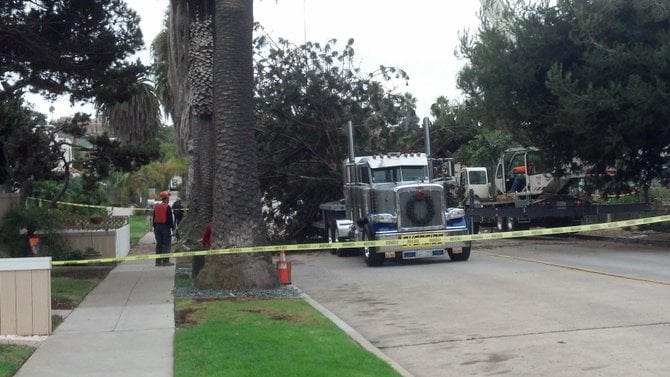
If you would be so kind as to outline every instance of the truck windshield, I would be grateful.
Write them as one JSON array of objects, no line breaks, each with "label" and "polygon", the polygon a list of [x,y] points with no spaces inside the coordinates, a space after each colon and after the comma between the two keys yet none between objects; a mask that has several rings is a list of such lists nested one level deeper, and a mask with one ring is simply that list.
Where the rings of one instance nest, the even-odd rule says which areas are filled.
[{"label": "truck windshield", "polygon": [[398,181],[398,173],[397,168],[384,168],[382,169],[373,169],[372,172],[373,179],[373,183],[392,183]]},{"label": "truck windshield", "polygon": [[470,171],[469,174],[469,183],[472,184],[486,184],[487,182],[487,178],[486,171]]},{"label": "truck windshield", "polygon": [[425,166],[409,166],[405,167],[399,167],[375,169],[372,169],[373,183],[389,183],[413,181],[423,181],[428,179],[427,174],[427,170]]},{"label": "truck windshield", "polygon": [[411,166],[407,167],[401,167],[402,175],[402,181],[424,181],[428,179],[427,171],[426,167],[422,166]]}]

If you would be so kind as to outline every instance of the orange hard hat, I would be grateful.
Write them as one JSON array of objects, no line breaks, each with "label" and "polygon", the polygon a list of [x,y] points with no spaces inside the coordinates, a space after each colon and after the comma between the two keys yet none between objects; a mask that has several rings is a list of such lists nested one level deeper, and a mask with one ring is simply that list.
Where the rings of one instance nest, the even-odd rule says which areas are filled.
[{"label": "orange hard hat", "polygon": [[169,199],[170,194],[168,193],[170,192],[164,191],[159,194],[159,195],[161,199]]}]

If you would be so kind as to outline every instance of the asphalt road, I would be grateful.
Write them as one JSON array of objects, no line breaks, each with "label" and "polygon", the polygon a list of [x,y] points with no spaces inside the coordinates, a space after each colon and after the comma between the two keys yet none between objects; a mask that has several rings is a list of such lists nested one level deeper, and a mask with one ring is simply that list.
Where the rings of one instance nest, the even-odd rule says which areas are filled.
[{"label": "asphalt road", "polygon": [[450,262],[448,257],[398,264],[390,262],[379,268],[368,268],[359,256],[341,258],[325,253],[293,254],[289,256],[292,266],[292,282],[360,333],[380,350],[416,377],[455,376],[670,376],[670,251],[662,248],[594,241],[545,239],[541,240],[504,240],[474,245],[472,257],[466,262]]}]

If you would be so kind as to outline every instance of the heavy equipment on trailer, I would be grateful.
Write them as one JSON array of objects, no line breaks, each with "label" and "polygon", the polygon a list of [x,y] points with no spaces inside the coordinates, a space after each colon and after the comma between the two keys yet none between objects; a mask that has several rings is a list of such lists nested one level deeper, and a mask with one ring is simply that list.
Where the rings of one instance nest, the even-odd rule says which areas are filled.
[{"label": "heavy equipment on trailer", "polygon": [[466,193],[464,204],[467,216],[476,231],[480,225],[495,226],[498,231],[510,231],[527,229],[531,226],[566,226],[584,223],[589,218],[596,219],[623,213],[630,214],[640,213],[650,210],[646,202],[626,204],[595,204],[584,198],[581,191],[590,175],[587,171],[569,172],[559,176],[552,174],[550,165],[544,162],[539,150],[535,148],[513,148],[505,151],[498,161],[493,178],[493,185],[489,182],[485,167],[462,168],[458,182],[462,191]]}]

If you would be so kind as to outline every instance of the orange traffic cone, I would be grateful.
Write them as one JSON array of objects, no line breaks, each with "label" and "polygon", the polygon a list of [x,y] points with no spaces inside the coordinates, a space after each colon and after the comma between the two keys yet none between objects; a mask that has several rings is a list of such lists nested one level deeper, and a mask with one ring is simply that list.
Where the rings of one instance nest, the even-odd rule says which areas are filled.
[{"label": "orange traffic cone", "polygon": [[280,284],[291,284],[291,263],[286,261],[285,251],[281,249],[279,260],[276,265],[277,274],[278,276],[278,280]]}]

